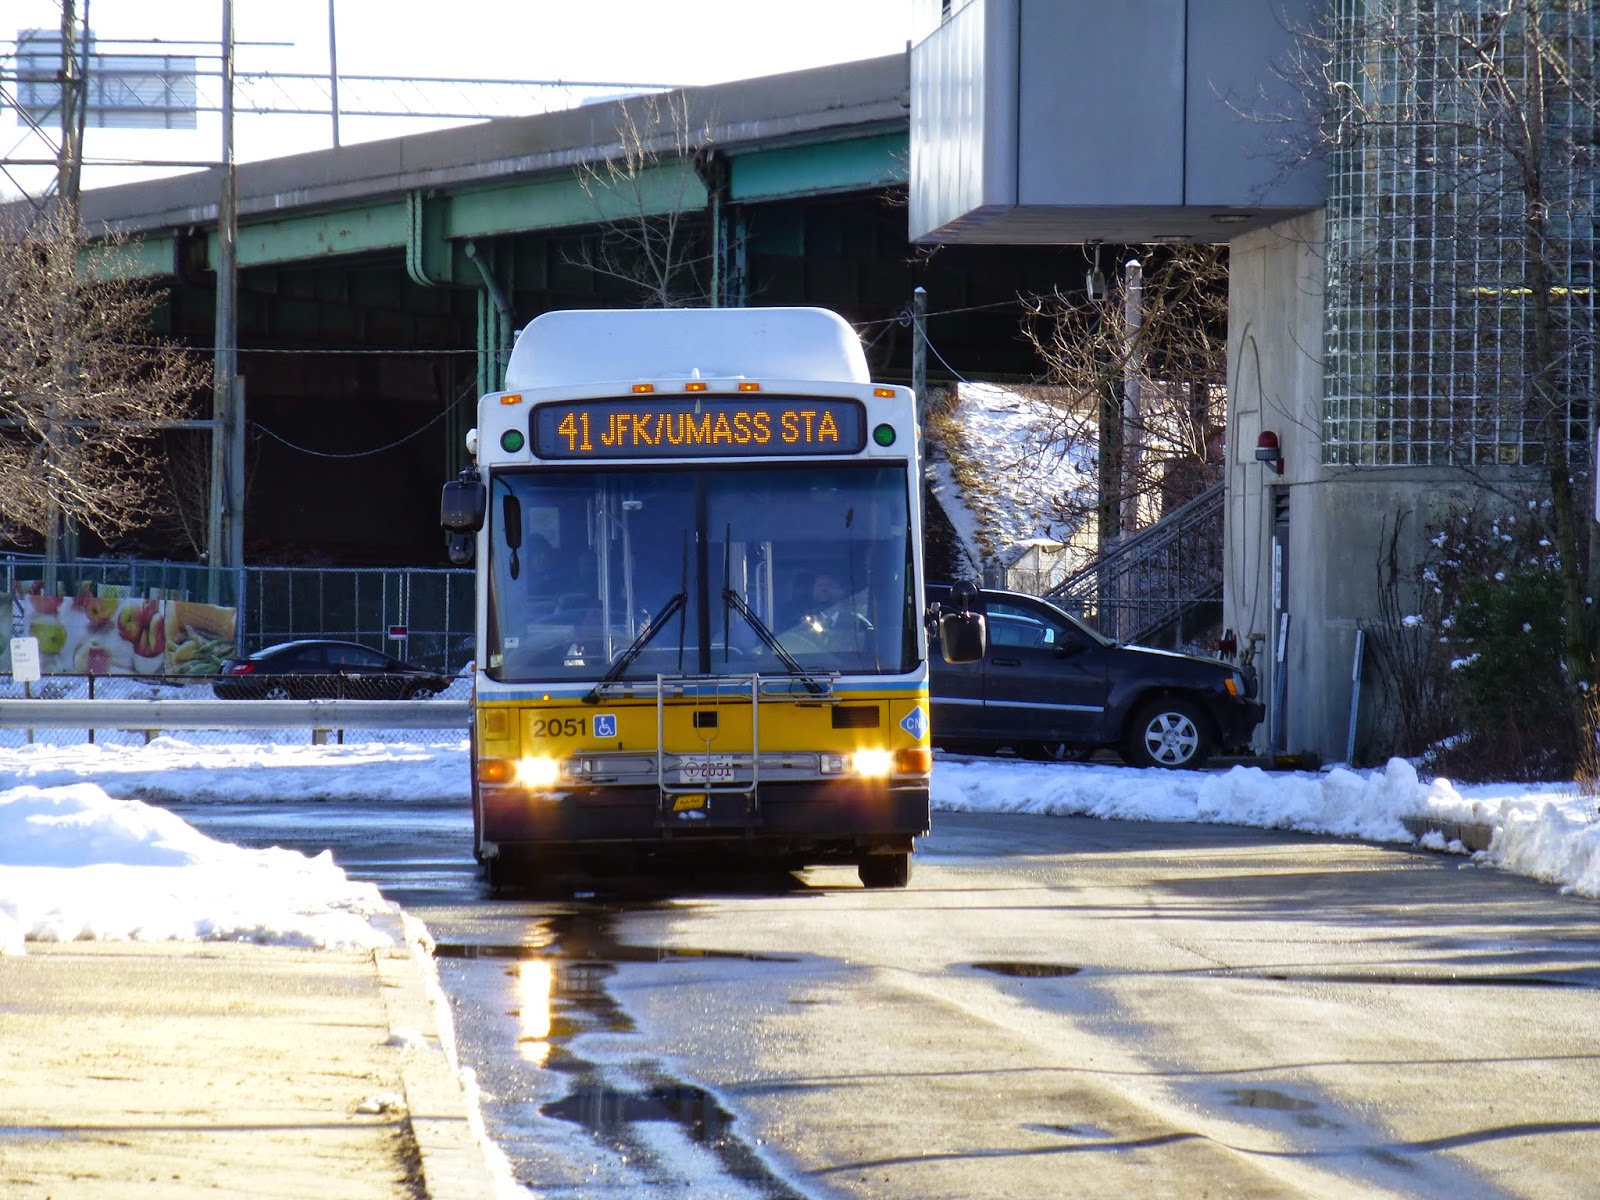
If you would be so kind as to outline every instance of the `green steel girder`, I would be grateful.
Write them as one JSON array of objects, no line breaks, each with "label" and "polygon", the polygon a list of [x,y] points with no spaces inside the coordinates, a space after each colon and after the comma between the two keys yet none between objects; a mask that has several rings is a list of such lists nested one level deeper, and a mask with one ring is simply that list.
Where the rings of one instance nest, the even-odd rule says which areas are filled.
[{"label": "green steel girder", "polygon": [[[412,191],[400,197],[375,197],[340,208],[269,217],[244,217],[239,228],[236,259],[240,268],[390,250],[403,250],[408,276],[422,286],[474,285],[477,275],[460,251],[467,239],[589,226],[630,217],[702,209],[709,203],[707,189],[690,158],[660,161],[631,176],[609,176],[602,168],[584,176],[575,171],[495,185],[448,191]],[[908,174],[907,134],[898,132],[799,146],[729,152],[729,202],[744,203],[888,186],[905,182]],[[173,274],[177,232],[152,234],[131,243],[123,265],[128,276],[156,276]],[[188,264],[203,269],[216,262],[216,232],[205,234],[205,263]]]},{"label": "green steel girder", "polygon": [[847,140],[729,154],[731,168],[729,200],[738,203],[791,198],[834,192],[861,190],[905,183],[909,177],[909,142],[907,133],[899,132]]},{"label": "green steel girder", "polygon": [[78,254],[79,269],[87,279],[168,277],[176,272],[176,234],[168,232],[129,239],[124,245],[107,255],[97,246],[83,247]]},{"label": "green steel girder", "polygon": [[610,178],[602,171],[582,180],[577,174],[526,180],[508,185],[453,193],[444,236],[459,239],[593,225],[630,217],[702,209],[707,204],[707,192],[690,161],[675,159],[648,167],[631,177]]},{"label": "green steel girder", "polygon": [[[404,198],[332,211],[241,223],[237,238],[236,261],[241,269],[252,266],[394,249],[407,245],[408,206]],[[214,230],[208,238],[208,261],[217,262]]]}]

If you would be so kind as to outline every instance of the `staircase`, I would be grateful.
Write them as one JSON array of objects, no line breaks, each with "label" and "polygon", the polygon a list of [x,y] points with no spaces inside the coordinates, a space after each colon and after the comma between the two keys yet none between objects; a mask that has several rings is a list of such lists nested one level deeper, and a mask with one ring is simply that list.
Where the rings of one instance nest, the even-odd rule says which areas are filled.
[{"label": "staircase", "polygon": [[1083,618],[1102,634],[1122,643],[1175,646],[1216,620],[1220,610],[1223,588],[1224,485],[1217,484],[1158,522],[1112,545],[1097,560],[1045,593],[1045,597]]}]

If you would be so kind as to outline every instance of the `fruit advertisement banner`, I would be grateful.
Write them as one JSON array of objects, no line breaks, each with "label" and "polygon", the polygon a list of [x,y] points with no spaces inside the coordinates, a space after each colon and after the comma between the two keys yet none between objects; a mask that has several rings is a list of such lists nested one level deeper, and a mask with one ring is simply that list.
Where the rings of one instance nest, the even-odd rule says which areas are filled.
[{"label": "fruit advertisement banner", "polygon": [[149,675],[214,675],[235,649],[236,609],[181,601],[124,597],[108,586],[102,595],[82,594],[72,597],[20,593],[13,597],[10,635],[37,638],[42,674]]}]

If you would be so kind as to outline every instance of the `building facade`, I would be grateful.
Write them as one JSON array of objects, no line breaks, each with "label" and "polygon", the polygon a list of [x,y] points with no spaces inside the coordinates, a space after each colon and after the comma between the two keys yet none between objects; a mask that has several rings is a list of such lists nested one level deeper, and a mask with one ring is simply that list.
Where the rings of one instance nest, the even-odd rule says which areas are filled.
[{"label": "building facade", "polygon": [[[1468,0],[1346,0],[1288,5],[1262,0],[1134,0],[1114,6],[1035,0],[927,0],[912,58],[912,238],[927,241],[1209,241],[1231,246],[1225,622],[1261,669],[1269,711],[1259,749],[1336,761],[1384,747],[1381,705],[1357,702],[1358,634],[1380,620],[1380,576],[1395,569],[1410,579],[1437,527],[1476,499],[1518,504],[1519,488],[1545,489],[1563,455],[1592,499],[1594,446],[1595,24],[1588,3],[1497,5]],[[971,177],[954,186],[947,173],[959,164]]]}]

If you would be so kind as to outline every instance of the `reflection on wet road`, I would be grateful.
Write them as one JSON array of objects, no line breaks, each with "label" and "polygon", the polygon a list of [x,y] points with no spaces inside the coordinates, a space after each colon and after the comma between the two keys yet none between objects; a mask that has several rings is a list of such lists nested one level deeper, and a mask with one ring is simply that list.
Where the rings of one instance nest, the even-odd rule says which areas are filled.
[{"label": "reflection on wet road", "polygon": [[539,1198],[710,1197],[732,1200],[940,1200],[1061,1194],[1065,1178],[1079,1194],[1473,1198],[1587,1195],[1600,1154],[1600,1057],[1592,1043],[1594,989],[1600,985],[1600,909],[1535,883],[1432,855],[1266,831],[1019,816],[941,814],[910,889],[868,894],[844,868],[766,880],[703,879],[548,899],[490,895],[469,858],[469,815],[448,805],[173,805],[206,833],[245,844],[329,850],[352,877],[370,879],[431,929],[464,1063],[476,1073],[491,1134]]}]

